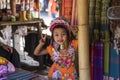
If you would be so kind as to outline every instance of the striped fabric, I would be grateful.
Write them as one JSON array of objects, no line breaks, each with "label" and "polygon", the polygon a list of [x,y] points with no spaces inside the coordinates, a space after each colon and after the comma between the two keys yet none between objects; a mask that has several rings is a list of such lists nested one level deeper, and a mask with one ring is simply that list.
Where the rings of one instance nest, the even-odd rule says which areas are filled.
[{"label": "striped fabric", "polygon": [[100,36],[100,40],[104,42],[104,75],[108,75],[109,73],[109,50],[110,44],[108,43],[110,43],[109,39],[110,41],[109,32],[109,21],[107,17],[107,10],[109,6],[110,2],[110,0],[102,0],[101,5],[102,5],[101,12],[101,21],[100,34],[101,32]]},{"label": "striped fabric", "polygon": [[94,80],[94,43],[93,41],[90,45],[90,67],[91,71],[90,72],[91,76],[91,80]]},{"label": "striped fabric", "polygon": [[[90,33],[90,40],[93,40],[93,29],[95,25],[95,5],[96,7],[95,3],[96,5],[96,0],[89,0],[89,27],[90,31],[89,29]],[[92,80],[93,80],[93,79],[92,78]]]},{"label": "striped fabric", "polygon": [[[118,49],[113,47],[115,46],[111,46],[110,53],[110,62],[109,67],[110,65],[109,72],[109,80],[120,80],[120,55],[118,55],[117,50],[114,49]],[[114,44],[112,45],[116,45],[116,42],[113,42],[118,39],[115,39],[115,35],[117,34],[114,33],[118,24],[119,24],[119,20],[113,20],[115,21],[111,20],[110,26],[112,34],[111,33],[111,38],[114,39],[112,43]],[[120,0],[111,0],[111,6],[120,6]],[[114,67],[114,71],[113,69]],[[119,42],[118,41],[118,43],[119,43]]]},{"label": "striped fabric", "polygon": [[109,70],[109,76],[115,78],[112,80],[118,80],[116,79],[120,78],[120,55],[118,55],[116,50],[115,50],[113,46],[111,46],[110,49],[110,60],[109,67],[110,65]]},{"label": "striped fabric", "polygon": [[93,60],[94,66],[94,79],[92,80],[103,80],[103,60],[104,50],[104,46],[103,42],[99,41],[96,41],[94,44],[94,58],[93,56],[94,60],[93,58],[94,62]]},{"label": "striped fabric", "polygon": [[31,72],[20,69],[16,69],[15,73],[8,75],[8,76],[7,80],[32,80],[37,77],[39,77],[39,75]]},{"label": "striped fabric", "polygon": [[91,29],[94,27],[95,19],[95,0],[89,0],[89,25]]},{"label": "striped fabric", "polygon": [[104,30],[108,30],[108,29],[109,25],[108,27],[109,22],[107,16],[107,10],[109,6],[110,0],[102,0],[101,5],[102,5],[101,12],[101,29]]},{"label": "striped fabric", "polygon": [[109,41],[105,41],[104,44],[104,75],[107,75],[108,77],[109,73],[109,55],[110,43]]},{"label": "striped fabric", "polygon": [[101,17],[100,13],[101,15],[101,0],[96,0],[96,1],[95,5],[96,3],[95,10],[95,28],[99,29],[100,25]]},{"label": "striped fabric", "polygon": [[70,21],[71,21],[72,11],[72,4],[73,0],[62,0],[62,16],[63,16],[69,20]]},{"label": "striped fabric", "polygon": [[77,0],[73,0],[72,6],[72,10],[71,21],[71,25],[73,26],[74,25],[78,25],[78,19],[77,6]]}]

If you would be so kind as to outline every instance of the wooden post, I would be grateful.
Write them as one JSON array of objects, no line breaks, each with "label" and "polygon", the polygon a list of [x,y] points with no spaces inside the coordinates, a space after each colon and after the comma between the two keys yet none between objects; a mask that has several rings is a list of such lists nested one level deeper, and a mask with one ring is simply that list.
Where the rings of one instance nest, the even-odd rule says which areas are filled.
[{"label": "wooden post", "polygon": [[40,0],[37,0],[38,12],[38,18],[40,18]]},{"label": "wooden post", "polygon": [[78,36],[78,49],[79,63],[79,80],[90,80],[90,66],[89,59],[90,61],[89,56],[89,36],[88,38],[89,34],[88,36],[89,33],[88,28],[89,24],[88,19],[88,7],[89,3],[88,5],[88,0],[77,0],[77,5],[78,9],[77,7],[78,11],[77,9],[78,13],[78,29],[79,27]]},{"label": "wooden post", "polygon": [[16,16],[16,0],[10,0],[10,4],[12,15]]}]

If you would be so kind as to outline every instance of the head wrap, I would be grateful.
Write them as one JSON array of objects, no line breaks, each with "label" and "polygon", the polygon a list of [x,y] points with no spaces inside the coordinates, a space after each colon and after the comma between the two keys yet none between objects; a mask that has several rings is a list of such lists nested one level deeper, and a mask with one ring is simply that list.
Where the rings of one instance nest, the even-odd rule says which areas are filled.
[{"label": "head wrap", "polygon": [[51,33],[52,31],[57,25],[62,25],[60,26],[67,28],[65,29],[69,30],[69,23],[67,19],[62,16],[61,17],[57,17],[57,18],[51,21],[50,25],[50,29]]},{"label": "head wrap", "polygon": [[[53,29],[58,26],[64,27],[66,30],[68,34],[68,41],[70,41],[71,40],[71,34],[70,33],[72,32],[70,31],[70,26],[68,20],[64,17],[62,15],[61,17],[58,17],[51,21],[50,28],[49,28],[52,33]],[[51,44],[55,47],[56,47],[56,49],[58,49],[59,45],[58,45],[54,42],[53,38],[52,38],[52,40],[51,40]],[[53,36],[52,37],[53,37]]]}]

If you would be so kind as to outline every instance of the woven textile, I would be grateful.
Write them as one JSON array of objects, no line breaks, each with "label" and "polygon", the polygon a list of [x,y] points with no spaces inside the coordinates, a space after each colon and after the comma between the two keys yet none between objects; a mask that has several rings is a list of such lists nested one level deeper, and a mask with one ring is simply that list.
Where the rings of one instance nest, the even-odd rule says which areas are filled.
[{"label": "woven textile", "polygon": [[16,71],[12,74],[8,75],[7,80],[35,80],[33,79],[38,78],[37,80],[41,80],[40,77],[40,75],[34,73],[24,70],[20,69],[16,69]]},{"label": "woven textile", "polygon": [[63,16],[69,20],[70,21],[71,20],[72,12],[72,1],[74,0],[62,0],[62,16]]}]

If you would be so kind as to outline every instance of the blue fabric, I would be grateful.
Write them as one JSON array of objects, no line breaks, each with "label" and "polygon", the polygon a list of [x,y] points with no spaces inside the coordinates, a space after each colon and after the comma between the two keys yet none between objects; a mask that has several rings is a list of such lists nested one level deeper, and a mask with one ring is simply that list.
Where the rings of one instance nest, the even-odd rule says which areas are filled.
[{"label": "blue fabric", "polygon": [[52,18],[56,18],[57,15],[54,13],[52,13]]},{"label": "blue fabric", "polygon": [[30,80],[39,76],[39,75],[31,72],[20,69],[16,69],[15,73],[11,74],[7,77],[7,80]]},{"label": "blue fabric", "polygon": [[120,57],[120,54],[117,54],[116,50],[112,47],[110,49],[110,68],[109,75],[110,77],[114,77],[115,79],[120,78],[120,71],[119,73],[120,69],[120,59],[119,61]]}]

